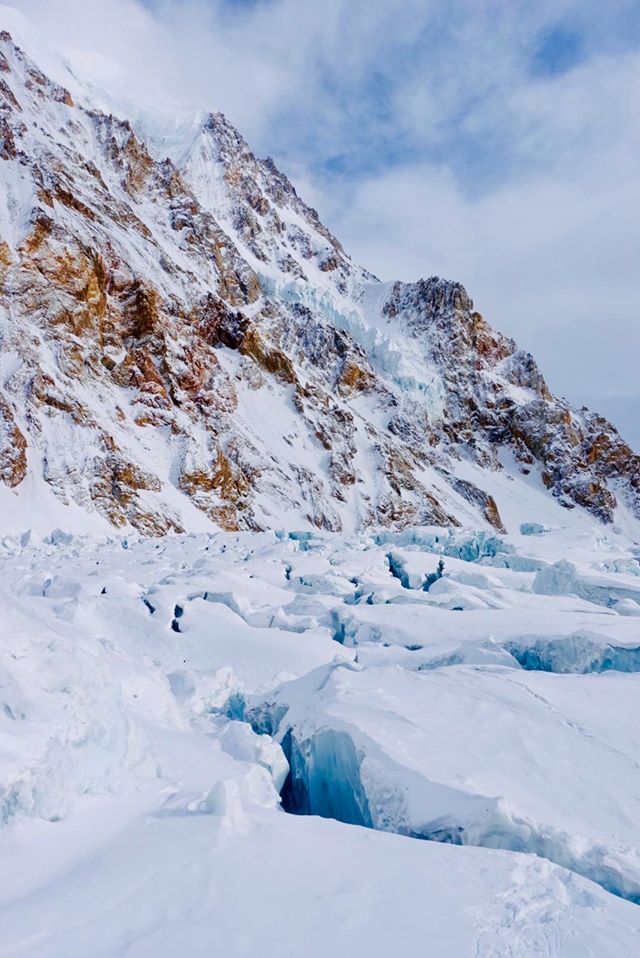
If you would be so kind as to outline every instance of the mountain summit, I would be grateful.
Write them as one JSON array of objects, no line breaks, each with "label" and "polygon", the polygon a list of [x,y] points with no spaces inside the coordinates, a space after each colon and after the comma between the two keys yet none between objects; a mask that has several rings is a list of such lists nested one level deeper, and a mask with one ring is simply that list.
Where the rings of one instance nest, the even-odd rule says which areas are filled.
[{"label": "mountain summit", "polygon": [[211,113],[176,141],[175,130],[148,140],[128,122],[75,102],[69,92],[48,78],[4,32],[0,36],[0,480],[19,497],[35,489],[43,501],[72,504],[111,524],[152,534],[217,526],[228,530],[277,528],[283,525],[349,531],[365,527],[471,523],[502,529],[519,519],[518,504],[523,492],[552,496],[565,508],[581,507],[609,524],[621,508],[640,518],[640,461],[606,419],[552,396],[532,357],[488,326],[461,285],[434,277],[414,283],[382,283],[355,263],[271,160],[259,160],[223,114]]}]

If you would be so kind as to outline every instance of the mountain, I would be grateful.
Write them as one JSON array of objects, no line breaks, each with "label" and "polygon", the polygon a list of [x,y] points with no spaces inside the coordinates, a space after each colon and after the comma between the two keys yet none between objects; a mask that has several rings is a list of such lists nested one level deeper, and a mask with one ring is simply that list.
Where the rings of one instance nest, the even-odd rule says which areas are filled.
[{"label": "mountain", "polygon": [[42,51],[25,29],[25,43],[47,74],[4,33],[0,37],[0,697],[0,952],[22,958],[228,958],[436,956],[440,958],[625,958],[636,953],[640,923],[640,738],[636,733],[640,675],[640,462],[608,421],[552,395],[532,357],[488,326],[461,285],[434,277],[414,283],[382,283],[354,262],[271,160],[259,160],[223,115],[115,117],[116,107]]},{"label": "mountain", "polygon": [[588,406],[599,408],[605,416],[610,417],[617,425],[618,430],[630,447],[637,453],[640,449],[640,395],[615,395],[607,394],[591,398],[587,397],[585,402]]},{"label": "mountain", "polygon": [[108,524],[149,534],[212,528],[257,530],[284,526],[341,531],[384,526],[476,524],[502,530],[520,519],[517,503],[527,489],[545,490],[564,508],[582,507],[606,524],[627,513],[640,518],[640,460],[604,418],[552,396],[533,358],[488,325],[461,284],[434,277],[414,283],[383,283],[356,264],[270,159],[260,161],[224,116],[214,113],[169,129],[148,131],[93,107],[88,93],[79,98],[46,76],[4,31],[0,37],[0,480],[16,494],[5,503],[31,497],[55,512],[65,505]]}]

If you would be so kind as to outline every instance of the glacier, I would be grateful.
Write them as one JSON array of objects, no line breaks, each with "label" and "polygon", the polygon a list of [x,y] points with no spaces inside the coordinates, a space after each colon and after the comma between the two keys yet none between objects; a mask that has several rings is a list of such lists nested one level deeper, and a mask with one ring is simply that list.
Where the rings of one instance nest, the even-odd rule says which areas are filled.
[{"label": "glacier", "polygon": [[[422,954],[426,935],[439,956],[632,955],[640,926],[640,741],[636,735],[638,638],[633,619],[580,590],[543,596],[534,587],[539,572],[494,563],[493,549],[452,550],[447,529],[424,528],[393,542],[407,570],[432,568],[447,548],[441,593],[406,587],[388,568],[388,536],[375,534],[219,533],[161,538],[67,533],[7,535],[0,541],[4,635],[0,658],[0,805],[4,839],[0,867],[0,926],[5,954],[42,958],[174,955],[179,947],[191,953],[341,955],[383,955],[400,939],[405,955]],[[569,551],[581,577],[616,595],[625,586],[636,545],[624,534],[608,534],[606,542],[572,524],[539,537],[511,534],[500,543],[504,558],[527,557],[549,570]],[[473,530],[454,533],[457,543],[478,541]]]}]

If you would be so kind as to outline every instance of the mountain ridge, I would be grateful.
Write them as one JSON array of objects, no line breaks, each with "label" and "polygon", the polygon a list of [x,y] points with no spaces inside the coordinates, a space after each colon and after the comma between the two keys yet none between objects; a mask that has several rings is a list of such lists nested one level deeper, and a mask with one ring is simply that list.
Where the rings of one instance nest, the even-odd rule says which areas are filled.
[{"label": "mountain ridge", "polygon": [[33,475],[63,503],[73,503],[119,527],[155,534],[199,527],[196,517],[228,530],[274,528],[291,523],[334,531],[372,526],[472,523],[505,529],[499,492],[508,482],[536,482],[565,507],[581,507],[608,524],[624,513],[640,518],[640,460],[605,419],[552,396],[533,358],[487,324],[461,284],[434,277],[414,283],[382,283],[354,263],[272,160],[259,160],[223,114],[208,113],[183,151],[174,143],[170,158],[158,159],[163,137],[147,144],[130,122],[77,104],[66,89],[45,76],[5,31],[0,36],[0,172],[5,196],[0,215],[0,481],[16,492]]}]

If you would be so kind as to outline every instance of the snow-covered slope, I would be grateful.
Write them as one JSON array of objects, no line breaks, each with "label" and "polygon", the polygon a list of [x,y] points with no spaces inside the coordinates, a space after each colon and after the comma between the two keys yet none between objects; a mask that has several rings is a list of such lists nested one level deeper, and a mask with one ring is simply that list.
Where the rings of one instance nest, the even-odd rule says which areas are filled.
[{"label": "snow-covered slope", "polygon": [[39,958],[205,955],[385,956],[394,948],[411,957],[431,953],[440,958],[530,956],[624,958],[635,953],[640,927],[640,743],[637,726],[640,600],[637,553],[619,535],[604,536],[594,527],[507,537],[430,528],[350,537],[321,534],[225,534],[125,540],[109,537],[5,537],[0,550],[5,638],[0,654],[0,804],[3,832],[0,866],[0,928],[3,955]]},{"label": "snow-covered slope", "polygon": [[502,530],[508,505],[503,478],[530,479],[568,509],[579,505],[605,522],[639,513],[640,461],[605,420],[551,396],[534,360],[488,326],[461,285],[435,278],[411,284],[383,284],[354,263],[271,160],[258,160],[222,114],[211,114],[165,124],[140,116],[137,129],[94,106],[105,101],[62,67],[51,71],[72,81],[73,95],[45,74],[4,32],[0,39],[0,476],[20,514],[35,485],[54,512],[64,503],[93,514],[93,527],[103,522],[154,534],[183,530],[276,528],[281,525],[349,531],[373,526],[403,527],[414,523],[481,523]]}]

